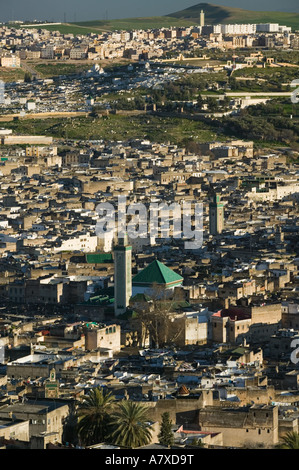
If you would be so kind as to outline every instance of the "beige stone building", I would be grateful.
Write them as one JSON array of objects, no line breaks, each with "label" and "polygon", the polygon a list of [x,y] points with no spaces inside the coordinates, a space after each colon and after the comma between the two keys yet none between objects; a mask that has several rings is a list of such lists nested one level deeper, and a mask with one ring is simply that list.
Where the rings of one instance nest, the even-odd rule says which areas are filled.
[{"label": "beige stone building", "polygon": [[193,345],[206,344],[208,340],[208,332],[209,328],[208,325],[208,321],[199,321],[198,316],[196,315],[186,315],[185,313],[179,314],[172,314],[168,324],[169,326],[168,337],[172,342],[178,346],[183,347],[189,345]]},{"label": "beige stone building", "polygon": [[201,430],[208,431],[221,432],[223,436],[223,446],[240,448],[259,447],[271,448],[278,444],[278,406],[254,405],[250,407],[233,408],[209,407],[199,410],[198,423]]},{"label": "beige stone building", "polygon": [[174,399],[161,399],[156,402],[149,402],[149,419],[155,422],[157,421],[161,422],[161,417],[164,412],[169,412],[171,421],[177,424],[196,423],[198,426],[198,411],[204,407],[213,405],[213,392],[210,390],[201,390],[198,397],[194,398],[188,397],[182,397]]},{"label": "beige stone building", "polygon": [[270,338],[274,331],[279,328],[279,323],[282,317],[281,308],[281,304],[266,304],[266,305],[242,307],[232,307],[219,311],[212,315],[211,319],[212,325],[212,338],[214,342],[225,343],[240,343],[246,340],[251,343],[259,340]]},{"label": "beige stone building", "polygon": [[63,427],[65,420],[69,413],[69,405],[64,402],[49,400],[43,400],[41,401],[21,403],[17,403],[0,407],[0,420],[4,418],[5,419],[13,415],[18,420],[24,420],[27,424],[27,425],[24,424],[23,429],[20,428],[20,432],[23,437],[27,436],[26,426],[28,427],[28,422],[29,422],[29,440],[33,436],[38,436],[42,433],[53,433],[52,438],[52,442],[61,442],[63,431]]},{"label": "beige stone building", "polygon": [[108,325],[99,328],[85,328],[85,350],[95,350],[100,348],[113,350],[111,351],[116,352],[120,351],[121,347],[121,330],[120,326],[116,324]]},{"label": "beige stone building", "polygon": [[73,366],[74,366],[75,362],[72,357],[64,356],[49,355],[39,354],[32,354],[21,358],[7,364],[7,374],[8,378],[13,379],[28,379],[29,376],[32,379],[44,378],[48,378],[53,367],[58,375],[61,371]]},{"label": "beige stone building", "polygon": [[[4,417],[0,419],[0,439],[2,438],[8,440],[13,439],[17,439],[23,441],[29,441],[29,420],[18,419],[10,417]],[[12,416],[12,412],[11,414],[10,416]]]}]

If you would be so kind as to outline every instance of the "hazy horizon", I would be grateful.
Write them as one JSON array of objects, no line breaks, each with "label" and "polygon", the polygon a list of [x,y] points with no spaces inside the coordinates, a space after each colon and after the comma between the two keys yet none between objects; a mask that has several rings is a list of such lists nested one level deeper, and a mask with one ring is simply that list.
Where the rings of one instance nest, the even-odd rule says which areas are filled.
[{"label": "hazy horizon", "polygon": [[[67,22],[86,21],[91,20],[118,19],[134,17],[163,16],[195,5],[203,2],[188,0],[153,0],[149,3],[144,0],[111,0],[107,1],[101,0],[86,0],[83,4],[81,0],[52,0],[51,3],[43,3],[38,0],[12,0],[8,3],[4,3],[1,7],[0,22],[23,20],[29,20]],[[216,0],[212,2],[205,2],[217,5],[235,7],[249,10],[264,11],[299,12],[299,4],[298,0],[285,0],[282,5],[281,0],[252,0],[249,5],[247,0]]]}]

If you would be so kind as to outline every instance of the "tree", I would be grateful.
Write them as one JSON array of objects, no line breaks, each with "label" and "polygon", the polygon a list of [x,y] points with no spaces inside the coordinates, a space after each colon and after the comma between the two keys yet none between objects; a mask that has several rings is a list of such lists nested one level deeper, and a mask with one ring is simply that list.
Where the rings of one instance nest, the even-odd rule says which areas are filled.
[{"label": "tree", "polygon": [[202,150],[201,152],[200,144],[197,142],[188,138],[186,138],[186,140],[182,142],[183,145],[188,153],[199,155],[199,156],[202,155]]},{"label": "tree", "polygon": [[109,425],[112,406],[115,400],[111,393],[105,393],[102,388],[98,387],[90,391],[89,395],[83,398],[83,401],[77,412],[78,418],[78,424],[77,428],[79,437],[82,443],[86,445],[92,445],[101,442],[106,438],[109,431]]},{"label": "tree", "polygon": [[231,99],[229,96],[225,96],[223,100],[221,102],[222,107],[227,108],[229,107]]},{"label": "tree", "polygon": [[141,96],[137,95],[134,100],[135,109],[142,110],[143,110],[146,102],[144,96]]},{"label": "tree", "polygon": [[78,419],[76,412],[72,409],[71,408],[69,415],[66,417],[63,428],[62,442],[65,443],[69,443],[75,446],[78,444],[78,435],[77,431]]},{"label": "tree", "polygon": [[280,445],[279,446],[280,449],[299,449],[299,433],[291,431],[287,433],[286,434],[286,435],[282,437],[282,444]]},{"label": "tree", "polygon": [[211,97],[207,97],[206,102],[208,106],[208,108],[210,112],[214,112],[217,111],[218,107],[218,104],[217,99]]},{"label": "tree", "polygon": [[32,75],[28,72],[26,72],[24,76],[24,81],[25,83],[29,83],[32,82]]},{"label": "tree", "polygon": [[132,308],[137,312],[141,330],[144,331],[144,340],[149,334],[156,349],[166,346],[168,344],[172,344],[177,341],[183,330],[183,325],[177,326],[177,324],[175,329],[173,323],[175,316],[174,304],[177,299],[174,299],[171,291],[157,284],[153,284],[153,286],[147,293],[149,300],[133,303]]},{"label": "tree", "polygon": [[296,140],[296,136],[295,132],[289,129],[281,129],[280,136],[282,141],[289,145],[292,141]]},{"label": "tree", "polygon": [[197,107],[201,110],[203,107],[204,101],[200,93],[197,98]]},{"label": "tree", "polygon": [[190,444],[192,446],[196,447],[203,448],[205,447],[201,440],[202,439],[198,439],[194,438]]},{"label": "tree", "polygon": [[152,429],[148,422],[148,408],[137,402],[127,401],[123,401],[118,404],[118,409],[112,414],[111,423],[112,431],[110,435],[110,439],[114,445],[118,445],[123,447],[134,448],[146,445],[150,442]]},{"label": "tree", "polygon": [[165,446],[169,447],[173,445],[174,441],[174,436],[172,430],[172,421],[170,420],[170,416],[168,412],[164,412],[162,415],[162,420],[160,428],[160,432],[158,436],[159,440],[159,443]]}]

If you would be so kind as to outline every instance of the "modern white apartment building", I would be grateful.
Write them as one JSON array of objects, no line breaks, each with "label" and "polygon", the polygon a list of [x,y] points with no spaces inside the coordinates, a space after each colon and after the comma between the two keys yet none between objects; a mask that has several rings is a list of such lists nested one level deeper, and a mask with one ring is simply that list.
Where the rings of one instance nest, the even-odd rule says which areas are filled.
[{"label": "modern white apartment building", "polygon": [[274,33],[279,32],[277,33],[287,32],[291,32],[291,27],[284,26],[277,24],[272,23],[269,23],[265,24],[257,24],[256,27],[256,31],[259,32]]},{"label": "modern white apartment building", "polygon": [[[215,27],[220,26],[220,31],[222,34],[255,34],[256,32],[256,25],[254,24],[222,24],[220,25],[215,25],[217,26]],[[217,33],[219,29],[219,28],[217,28]]]},{"label": "modern white apartment building", "polygon": [[4,67],[11,67],[16,68],[20,67],[20,59],[18,56],[12,55],[11,56],[7,56],[1,57],[0,62],[1,60],[1,66]]},{"label": "modern white apartment building", "polygon": [[213,34],[226,34],[233,35],[231,34],[240,35],[247,35],[259,33],[272,33],[279,32],[277,33],[287,32],[291,32],[291,28],[277,24],[271,23],[265,24],[219,24],[213,26]]}]

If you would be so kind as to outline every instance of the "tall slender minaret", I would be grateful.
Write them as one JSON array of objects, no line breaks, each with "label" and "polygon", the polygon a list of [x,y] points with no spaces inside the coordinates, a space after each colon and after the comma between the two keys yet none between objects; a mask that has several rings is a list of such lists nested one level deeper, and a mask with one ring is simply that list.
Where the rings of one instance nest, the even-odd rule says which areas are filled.
[{"label": "tall slender minaret", "polygon": [[209,214],[210,234],[212,235],[216,235],[221,234],[224,228],[224,210],[223,205],[220,201],[220,196],[216,194],[214,194],[212,203],[210,201],[209,208]]},{"label": "tall slender minaret", "polygon": [[200,17],[200,25],[201,27],[205,26],[205,14],[203,10],[201,10]]},{"label": "tall slender minaret", "polygon": [[125,313],[128,306],[130,298],[132,294],[132,246],[129,245],[127,235],[123,238],[119,238],[117,243],[114,249],[114,308],[115,316]]},{"label": "tall slender minaret", "polygon": [[275,233],[275,244],[278,245],[282,244],[284,241],[284,232],[283,234],[281,226],[277,225]]}]

